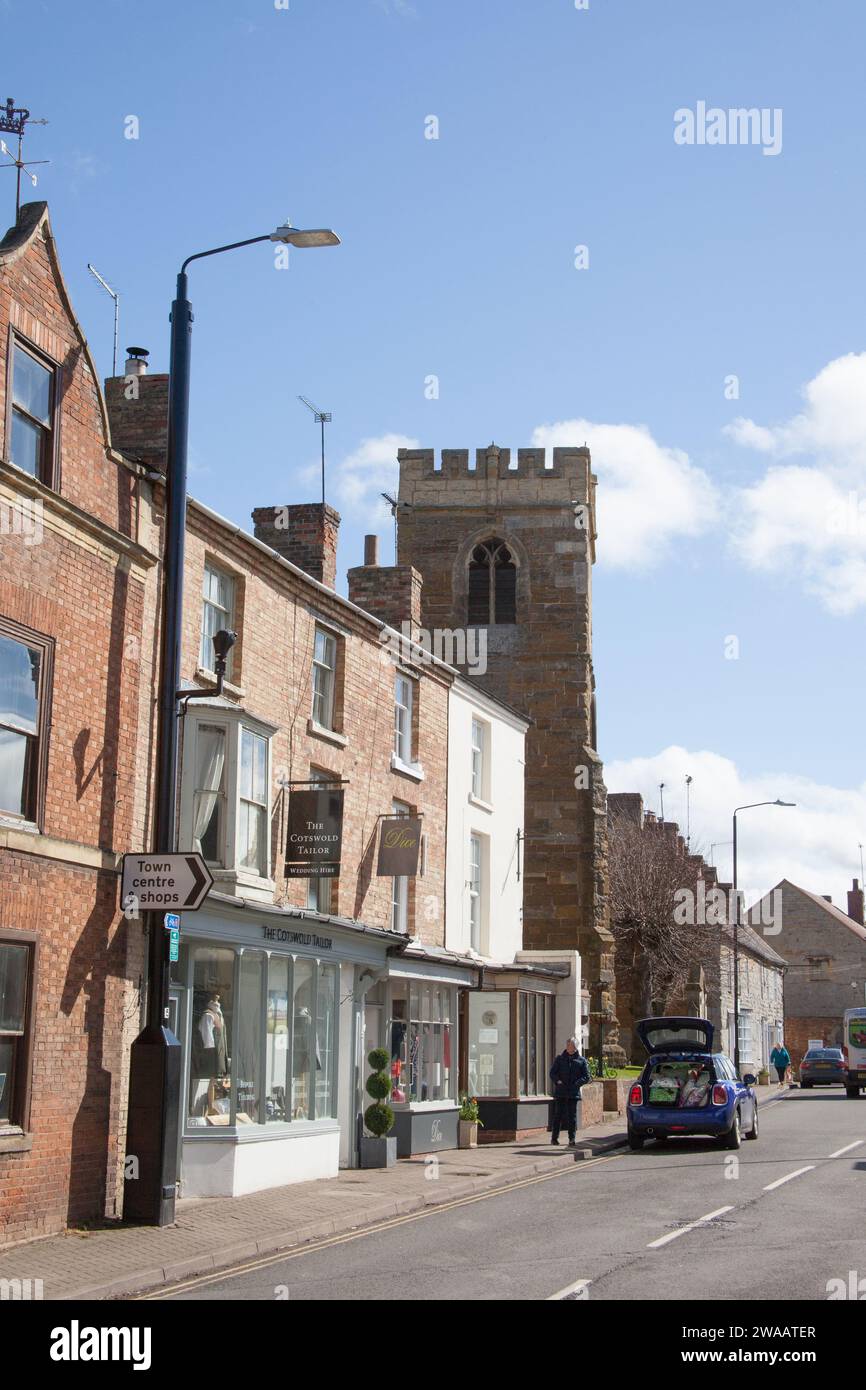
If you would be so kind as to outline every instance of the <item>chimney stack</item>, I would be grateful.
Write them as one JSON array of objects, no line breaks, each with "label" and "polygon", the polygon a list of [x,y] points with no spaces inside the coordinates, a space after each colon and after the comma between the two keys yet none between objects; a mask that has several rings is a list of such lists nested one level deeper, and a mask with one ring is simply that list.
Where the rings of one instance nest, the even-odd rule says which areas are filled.
[{"label": "chimney stack", "polygon": [[864,926],[864,893],[857,879],[853,879],[853,888],[848,891],[847,898],[848,905],[847,916],[860,925]]},{"label": "chimney stack", "polygon": [[337,543],[340,515],[327,504],[318,503],[256,508],[252,514],[255,537],[273,549],[284,558],[329,588],[335,588]]},{"label": "chimney stack", "polygon": [[124,375],[105,380],[105,398],[113,447],[128,457],[152,469],[164,472],[167,443],[169,380],[168,374],[148,374],[148,349],[132,346],[127,349]]},{"label": "chimney stack", "polygon": [[398,631],[402,631],[402,623],[409,623],[413,631],[421,624],[421,599],[422,575],[410,565],[379,566],[379,541],[376,535],[367,535],[364,544],[364,565],[350,569],[348,573],[348,595],[351,602]]}]

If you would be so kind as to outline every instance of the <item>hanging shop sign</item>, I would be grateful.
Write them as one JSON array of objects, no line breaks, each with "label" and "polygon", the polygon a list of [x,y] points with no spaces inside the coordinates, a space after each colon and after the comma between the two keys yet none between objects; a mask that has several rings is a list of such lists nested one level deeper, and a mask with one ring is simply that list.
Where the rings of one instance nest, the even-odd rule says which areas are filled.
[{"label": "hanging shop sign", "polygon": [[422,827],[421,818],[400,817],[381,821],[377,876],[392,877],[417,876]]},{"label": "hanging shop sign", "polygon": [[291,790],[289,798],[288,826],[285,877],[334,877],[339,875],[340,867],[344,792],[340,789],[319,788],[312,790]]}]

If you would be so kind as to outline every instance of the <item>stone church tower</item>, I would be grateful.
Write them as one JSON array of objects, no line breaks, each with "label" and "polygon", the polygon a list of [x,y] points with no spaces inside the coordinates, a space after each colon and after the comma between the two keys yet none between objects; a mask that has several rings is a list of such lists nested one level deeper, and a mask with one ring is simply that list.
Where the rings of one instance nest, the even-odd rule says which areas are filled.
[{"label": "stone church tower", "polygon": [[587,448],[554,448],[551,468],[545,468],[545,449],[519,449],[516,469],[510,467],[510,451],[493,445],[476,451],[475,469],[470,469],[468,450],[443,450],[440,469],[435,469],[433,450],[399,450],[398,560],[422,573],[422,623],[425,628],[458,631],[483,628],[487,642],[487,670],[475,676],[480,685],[533,720],[527,736],[525,839],[521,854],[524,879],[524,943],[527,949],[577,949],[582,956],[583,986],[591,991],[590,1047],[596,1053],[602,1018],[606,1053],[618,1055],[614,999],[613,944],[607,923],[606,794],[596,743],[594,681],[591,653],[591,569],[595,556],[595,482]]}]

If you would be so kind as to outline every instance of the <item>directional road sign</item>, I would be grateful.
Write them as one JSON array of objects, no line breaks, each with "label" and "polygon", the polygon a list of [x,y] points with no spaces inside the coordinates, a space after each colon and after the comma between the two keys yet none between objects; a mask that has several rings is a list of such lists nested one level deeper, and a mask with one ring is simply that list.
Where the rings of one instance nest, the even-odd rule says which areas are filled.
[{"label": "directional road sign", "polygon": [[127,904],[131,897],[136,898],[138,910],[196,911],[200,908],[214,881],[203,859],[198,853],[155,854],[126,854],[123,859],[122,886],[122,903]]}]

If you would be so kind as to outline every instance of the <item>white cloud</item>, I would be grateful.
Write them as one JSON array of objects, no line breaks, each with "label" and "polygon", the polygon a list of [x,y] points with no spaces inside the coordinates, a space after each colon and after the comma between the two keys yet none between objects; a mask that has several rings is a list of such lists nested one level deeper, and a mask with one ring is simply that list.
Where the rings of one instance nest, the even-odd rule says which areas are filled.
[{"label": "white cloud", "polygon": [[646,426],[598,424],[580,418],[536,427],[531,442],[537,447],[587,443],[591,451],[593,468],[599,478],[598,497],[599,561],[621,568],[648,569],[661,561],[675,541],[700,535],[710,528],[717,516],[718,500],[716,490],[706,473],[693,465],[683,451],[657,443]]},{"label": "white cloud", "polygon": [[665,819],[677,821],[684,836],[686,821],[685,776],[691,774],[691,847],[710,859],[710,846],[716,844],[711,856],[723,880],[730,880],[732,867],[731,818],[734,808],[777,798],[797,803],[794,808],[767,807],[745,811],[738,818],[738,879],[750,905],[784,877],[812,892],[831,895],[836,906],[846,910],[848,890],[854,877],[859,877],[859,843],[863,841],[866,824],[866,782],[851,788],[831,787],[791,773],[769,773],[745,777],[732,760],[708,750],[690,751],[674,745],[652,756],[605,763],[605,780],[609,791],[640,791],[647,809],[659,812],[659,783],[664,782]]},{"label": "white cloud", "polygon": [[[849,354],[830,362],[804,387],[805,408],[783,424],[768,427],[740,417],[725,432],[739,444],[776,460],[757,483],[740,491],[732,509],[734,546],[752,569],[797,574],[830,611],[845,615],[866,604],[866,354]],[[805,456],[804,462],[783,462]]]},{"label": "white cloud", "polygon": [[[379,494],[386,491],[395,497],[398,483],[397,451],[401,448],[419,448],[417,440],[400,434],[388,433],[363,439],[356,449],[340,458],[335,465],[329,464],[327,474],[328,498],[343,515],[343,519],[365,524],[377,522],[390,517],[390,509]],[[320,476],[320,463],[314,463],[300,469],[299,475],[305,482],[315,482]]]}]

